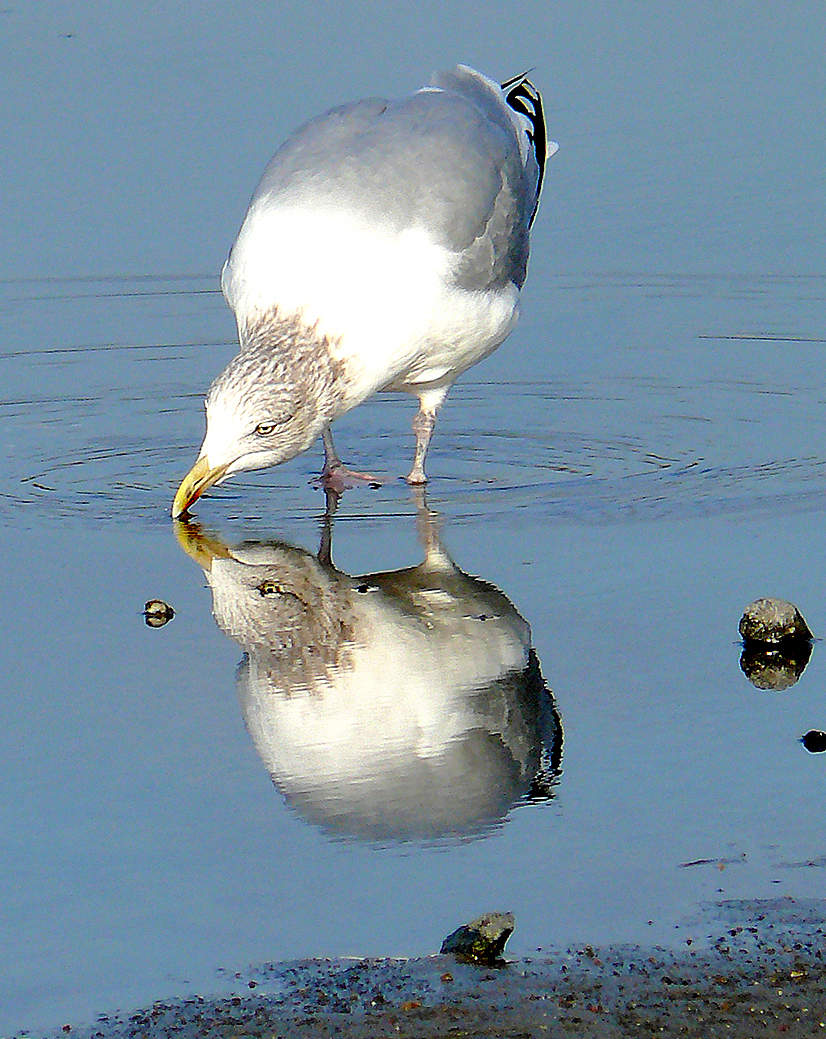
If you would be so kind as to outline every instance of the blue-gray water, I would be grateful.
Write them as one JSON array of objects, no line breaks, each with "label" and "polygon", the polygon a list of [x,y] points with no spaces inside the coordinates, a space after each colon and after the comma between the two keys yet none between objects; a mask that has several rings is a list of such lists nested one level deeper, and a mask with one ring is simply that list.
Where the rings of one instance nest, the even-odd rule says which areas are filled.
[{"label": "blue-gray water", "polygon": [[[305,955],[426,954],[462,920],[493,907],[515,911],[514,954],[573,940],[682,942],[698,904],[709,899],[823,895],[825,761],[797,741],[810,728],[826,728],[822,644],[795,686],[774,692],[754,688],[740,671],[737,620],[750,599],[772,593],[796,601],[817,635],[826,632],[821,544],[825,531],[826,261],[824,11],[818,4],[635,5],[427,4],[413,11],[356,4],[313,5],[313,15],[260,3],[221,7],[41,2],[0,10],[0,119],[7,145],[0,169],[0,386],[3,686],[0,1031],[39,1029],[212,983],[216,969]],[[281,720],[268,749],[239,663],[243,649],[215,623],[203,562],[185,553],[167,516],[172,495],[201,443],[203,390],[234,351],[232,318],[217,290],[217,275],[261,168],[280,140],[302,119],[352,96],[404,93],[459,59],[502,77],[533,66],[561,149],[549,166],[520,324],[505,346],[456,385],[441,415],[430,459],[429,520],[401,481],[346,494],[332,524],[332,554],[345,603],[361,604],[358,577],[416,568],[430,536],[462,572],[449,587],[463,619],[453,659],[441,642],[422,666],[457,665],[458,679],[442,699],[412,699],[449,818],[428,829],[393,784],[359,801],[356,759],[318,773],[321,750],[306,739],[326,703],[308,702],[309,726]],[[325,502],[309,482],[322,461],[318,450],[276,470],[230,482],[196,508],[231,580],[233,560],[272,564],[273,542],[299,567],[313,567]],[[346,417],[336,440],[349,462],[393,477],[407,470],[412,448],[410,400],[383,396]],[[527,653],[523,617],[545,683],[524,700],[550,708],[550,723],[509,708],[514,681],[487,671],[500,699],[463,683],[460,663],[479,659],[477,627],[501,621],[503,655]],[[380,772],[382,718],[371,719],[368,702],[320,721],[363,733],[364,781]],[[469,730],[486,737],[467,749],[467,778],[438,770]],[[150,630],[140,612],[156,596],[175,606],[172,623]],[[509,719],[494,761],[486,734],[505,704]],[[391,699],[383,703],[399,754],[411,753]]]}]

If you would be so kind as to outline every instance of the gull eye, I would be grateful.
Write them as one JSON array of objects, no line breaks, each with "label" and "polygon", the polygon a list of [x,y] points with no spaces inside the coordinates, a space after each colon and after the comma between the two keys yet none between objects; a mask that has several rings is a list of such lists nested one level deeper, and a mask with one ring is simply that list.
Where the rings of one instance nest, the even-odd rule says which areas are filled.
[{"label": "gull eye", "polygon": [[293,412],[285,409],[282,411],[269,414],[266,419],[255,426],[252,435],[261,438],[268,438],[281,429],[289,424],[293,417]]}]

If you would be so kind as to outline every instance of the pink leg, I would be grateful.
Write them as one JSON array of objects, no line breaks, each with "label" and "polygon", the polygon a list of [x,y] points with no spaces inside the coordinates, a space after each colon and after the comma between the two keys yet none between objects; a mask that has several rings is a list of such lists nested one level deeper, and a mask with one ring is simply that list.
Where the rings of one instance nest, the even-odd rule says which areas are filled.
[{"label": "pink leg", "polygon": [[416,446],[413,467],[407,478],[407,482],[412,485],[423,485],[427,483],[427,479],[424,468],[425,460],[430,440],[435,427],[435,413],[429,413],[420,408],[413,420],[413,429],[416,439]]},{"label": "pink leg", "polygon": [[422,485],[427,483],[427,478],[424,467],[429,444],[435,427],[436,416],[438,409],[446,397],[449,387],[425,390],[420,393],[420,407],[413,421],[413,429],[416,439],[416,446],[413,467],[407,478],[407,482],[412,485]]},{"label": "pink leg", "polygon": [[334,444],[330,427],[326,426],[322,433],[322,437],[325,453],[325,462],[323,471],[318,481],[325,490],[339,495],[346,489],[354,487],[360,484],[381,484],[381,480],[371,474],[352,470],[343,464],[337,454]]}]

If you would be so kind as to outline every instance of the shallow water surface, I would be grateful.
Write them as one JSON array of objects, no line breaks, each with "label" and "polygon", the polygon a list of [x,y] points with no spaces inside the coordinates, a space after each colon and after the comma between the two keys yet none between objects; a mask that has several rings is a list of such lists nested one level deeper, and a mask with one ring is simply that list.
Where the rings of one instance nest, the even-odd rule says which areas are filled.
[{"label": "shallow water surface", "polygon": [[[737,624],[745,605],[762,594],[795,601],[818,637],[826,631],[820,546],[826,533],[826,454],[824,448],[826,265],[823,10],[819,5],[599,5],[430,5],[361,10],[356,5],[316,4],[311,32],[302,7],[243,4],[227,9],[37,2],[0,10],[0,121],[10,145],[0,171],[4,246],[0,262],[0,521],[5,547],[0,582],[4,678],[0,811],[5,867],[0,878],[0,1032],[44,1029],[212,986],[248,965],[308,956],[428,954],[460,923],[488,910],[514,911],[513,955],[571,942],[701,942],[705,901],[824,896],[826,759],[798,742],[809,729],[826,729],[822,643],[793,685],[760,689],[743,674]],[[347,462],[386,478],[378,488],[347,492],[333,515],[312,482],[322,463],[319,449],[276,469],[233,479],[198,503],[192,526],[172,525],[169,504],[203,437],[203,391],[235,352],[235,329],[217,278],[257,177],[276,146],[301,121],[351,97],[407,92],[460,59],[502,78],[534,66],[560,150],[548,169],[519,325],[501,349],[458,381],[438,419],[424,498],[398,480],[412,458],[412,401],[380,394],[337,423],[336,443]],[[152,629],[141,612],[156,597],[175,609],[171,622]]]},{"label": "shallow water surface", "polygon": [[[555,368],[552,382],[504,381],[495,365],[512,363],[516,342],[454,389],[434,444],[432,482],[424,497],[397,481],[345,494],[334,516],[310,481],[321,458],[310,453],[274,471],[232,481],[198,504],[197,524],[172,526],[168,503],[199,442],[201,373],[223,364],[225,315],[208,283],[132,283],[5,286],[6,309],[32,330],[25,348],[5,356],[4,430],[20,448],[2,482],[3,520],[10,546],[2,584],[6,670],[3,823],[8,849],[2,896],[16,940],[3,948],[4,1025],[44,1024],[208,982],[215,968],[308,955],[427,954],[461,920],[493,907],[516,912],[515,954],[576,939],[681,942],[694,931],[683,921],[706,899],[822,894],[824,765],[798,738],[825,723],[820,645],[798,683],[780,692],[754,688],[739,668],[737,624],[743,606],[760,594],[781,594],[798,603],[816,633],[824,629],[822,584],[815,549],[823,523],[824,465],[812,426],[823,392],[805,379],[802,348],[787,344],[778,375],[778,342],[753,325],[748,341],[722,339],[751,320],[750,294],[720,293],[715,326],[693,315],[711,306],[702,286],[685,298],[673,279],[654,288],[674,319],[669,352],[656,350],[656,330],[641,328],[636,346],[646,365],[625,358],[622,371]],[[352,460],[390,475],[403,471],[411,446],[405,401],[388,396],[369,403],[344,421],[338,438]],[[596,277],[554,286],[587,315],[589,305],[630,311],[651,287]],[[173,605],[174,619],[159,629],[144,624],[143,603],[153,597]],[[92,310],[99,340],[65,347],[65,332]],[[787,314],[797,287],[780,278],[770,288]],[[179,333],[191,323],[210,346],[192,345]],[[701,377],[687,377],[691,358],[703,358]],[[737,378],[735,353],[754,360]]]}]

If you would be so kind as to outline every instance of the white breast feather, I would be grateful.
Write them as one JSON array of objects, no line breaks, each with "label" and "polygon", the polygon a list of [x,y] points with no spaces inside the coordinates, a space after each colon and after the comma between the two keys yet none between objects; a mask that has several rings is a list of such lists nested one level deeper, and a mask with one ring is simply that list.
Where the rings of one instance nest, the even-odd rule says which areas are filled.
[{"label": "white breast feather", "polygon": [[431,241],[424,229],[414,227],[397,234],[374,228],[338,211],[274,207],[270,201],[252,206],[224,272],[223,288],[241,328],[276,305],[283,314],[297,314],[331,338],[337,356],[346,363],[354,391],[345,403],[348,408],[381,387],[415,391],[417,386],[449,382],[498,345],[512,328],[516,314],[517,286],[486,292],[472,292],[453,286],[451,272],[457,255]]}]

